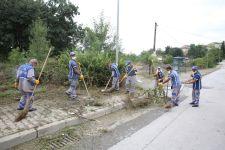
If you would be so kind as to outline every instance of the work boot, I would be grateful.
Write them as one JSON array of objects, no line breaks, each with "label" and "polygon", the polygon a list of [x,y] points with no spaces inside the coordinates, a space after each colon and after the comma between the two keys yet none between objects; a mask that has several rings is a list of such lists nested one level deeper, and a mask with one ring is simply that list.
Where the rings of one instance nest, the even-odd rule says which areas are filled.
[{"label": "work boot", "polygon": [[193,100],[190,104],[189,102],[190,105],[194,105],[195,103]]},{"label": "work boot", "polygon": [[76,94],[75,96],[71,96],[70,99],[72,101],[77,100],[78,96]]},{"label": "work boot", "polygon": [[72,95],[71,94],[71,92],[67,91],[65,91],[65,94],[68,96]]},{"label": "work boot", "polygon": [[197,104],[193,104],[192,107],[199,107],[199,105]]},{"label": "work boot", "polygon": [[178,106],[178,103],[174,102],[173,101],[173,106]]},{"label": "work boot", "polygon": [[23,110],[25,108],[18,107],[17,110]]},{"label": "work boot", "polygon": [[28,112],[36,111],[38,109],[34,108],[32,108],[28,110],[30,111]]}]

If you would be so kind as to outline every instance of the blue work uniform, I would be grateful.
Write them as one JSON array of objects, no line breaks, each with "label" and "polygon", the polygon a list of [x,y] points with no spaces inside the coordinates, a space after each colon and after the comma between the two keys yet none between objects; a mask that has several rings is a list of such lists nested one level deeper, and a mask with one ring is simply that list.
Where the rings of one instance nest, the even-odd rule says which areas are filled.
[{"label": "blue work uniform", "polygon": [[177,106],[178,105],[179,97],[180,90],[181,86],[181,84],[178,73],[174,70],[171,70],[170,75],[169,73],[168,77],[171,81],[172,94],[171,101],[173,104]]},{"label": "blue work uniform", "polygon": [[132,68],[134,67],[131,65],[127,65],[125,69],[126,69],[126,72],[128,76],[135,76],[136,75],[136,71],[138,70]]},{"label": "blue work uniform", "polygon": [[195,72],[193,76],[193,80],[195,80],[194,84],[193,82],[192,98],[192,102],[196,105],[200,104],[199,103],[200,91],[202,87],[201,79],[202,77],[199,71],[198,71],[196,72]]},{"label": "blue work uniform", "polygon": [[160,71],[162,70],[158,71],[158,75],[157,73],[158,79],[163,79],[164,75],[162,71]]},{"label": "blue work uniform", "polygon": [[125,85],[126,89],[126,92],[133,93],[135,92],[136,76],[136,74],[137,70],[133,68],[133,66],[129,64],[129,66],[128,64],[125,68],[127,76]]},{"label": "blue work uniform", "polygon": [[[22,96],[20,100],[18,105],[18,109],[24,109],[25,105],[27,100],[31,98],[30,104],[29,105],[29,109],[32,109],[33,97],[34,96],[33,91],[35,83],[34,70],[33,66],[32,65],[28,63],[29,64],[24,64],[19,67],[17,71],[17,79],[19,80],[19,84],[18,88]],[[32,76],[30,76],[29,77],[28,72],[32,71]]]},{"label": "blue work uniform", "polygon": [[68,68],[69,66],[69,73],[68,78],[70,83],[70,87],[69,88],[66,92],[70,97],[71,98],[76,98],[77,96],[76,91],[77,85],[78,87],[78,82],[79,74],[75,73],[74,70],[74,69],[78,69],[79,66],[78,65],[76,61],[72,59],[69,61]]},{"label": "blue work uniform", "polygon": [[120,74],[117,64],[113,63],[112,63],[110,67],[111,72],[112,72],[111,76],[113,77],[112,83],[112,87],[110,88],[117,90],[118,92],[119,88],[119,80]]}]

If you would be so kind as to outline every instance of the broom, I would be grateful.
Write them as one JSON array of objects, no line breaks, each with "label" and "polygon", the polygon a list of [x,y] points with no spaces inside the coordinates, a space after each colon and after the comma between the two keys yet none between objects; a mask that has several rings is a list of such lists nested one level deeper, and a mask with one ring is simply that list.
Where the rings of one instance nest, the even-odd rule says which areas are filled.
[{"label": "broom", "polygon": [[[29,111],[29,105],[32,98],[37,87],[37,84],[35,84],[34,89],[33,89],[31,97],[27,100],[23,111],[15,118],[15,122],[21,121],[21,120],[25,118]],[[44,63],[42,67],[41,71],[39,75],[38,80],[40,80],[40,78],[44,69],[44,68],[46,64],[51,51],[51,46],[50,48]]]}]

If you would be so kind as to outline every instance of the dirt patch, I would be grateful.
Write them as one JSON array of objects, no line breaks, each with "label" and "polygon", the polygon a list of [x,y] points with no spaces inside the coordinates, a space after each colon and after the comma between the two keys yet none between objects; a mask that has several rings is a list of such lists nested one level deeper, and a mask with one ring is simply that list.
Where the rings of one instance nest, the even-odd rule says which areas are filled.
[{"label": "dirt patch", "polygon": [[[65,94],[65,92],[68,87],[62,86],[50,85],[50,84],[46,86],[39,86],[35,95],[34,107],[39,106],[59,109],[67,111],[70,109],[74,109],[80,107],[80,105],[89,106],[92,112],[92,108],[94,110],[91,106],[96,107],[105,107],[111,105],[118,102],[121,98],[119,97],[125,97],[125,92],[121,87],[121,91],[117,92],[110,93],[104,94],[100,92],[102,88],[96,88],[96,87],[88,89],[90,94],[89,98],[86,90],[82,88],[78,88],[77,92],[78,96],[78,100],[73,101],[68,99],[70,98]],[[19,101],[21,95],[20,94],[16,89],[9,90],[6,91],[8,92],[4,92],[5,96],[2,95],[1,99],[0,100],[0,106],[9,106],[14,107],[16,108]]]}]

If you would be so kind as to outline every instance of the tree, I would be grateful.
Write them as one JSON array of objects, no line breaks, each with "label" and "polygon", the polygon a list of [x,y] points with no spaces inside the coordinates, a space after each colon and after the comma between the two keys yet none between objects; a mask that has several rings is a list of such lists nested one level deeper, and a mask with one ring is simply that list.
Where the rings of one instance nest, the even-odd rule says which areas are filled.
[{"label": "tree", "polygon": [[84,34],[82,26],[77,24],[74,20],[75,16],[79,15],[78,7],[72,4],[66,0],[48,0],[47,2],[43,0],[1,0],[0,3],[0,52],[1,56],[5,59],[10,50],[14,48],[19,47],[20,51],[27,51],[29,47],[30,31],[30,26],[33,22],[39,18],[47,25],[48,31],[47,38],[55,48],[55,52],[57,53],[67,48],[71,48],[83,38]]},{"label": "tree", "polygon": [[47,36],[47,27],[43,22],[41,19],[37,19],[32,25],[31,27],[30,34],[31,35],[29,49],[29,57],[35,58],[39,60],[40,61],[44,60],[48,52],[49,46],[50,46],[49,43],[46,38]]},{"label": "tree", "polygon": [[19,47],[20,51],[23,49],[27,50],[28,49],[29,39],[29,27],[33,20],[37,18],[37,16],[40,16],[41,8],[43,6],[43,2],[40,0],[34,1],[36,0],[1,0],[0,3],[0,51],[0,55],[4,58],[6,58],[11,49]]},{"label": "tree", "polygon": [[183,57],[184,55],[182,49],[178,48],[174,48],[172,49],[173,51],[173,57]]},{"label": "tree", "polygon": [[210,68],[214,67],[217,63],[221,61],[221,57],[220,55],[221,49],[217,48],[215,46],[211,46],[207,48],[209,49],[207,52],[206,56],[202,58],[205,60],[206,60],[207,64],[206,66]]},{"label": "tree", "polygon": [[165,54],[167,54],[167,56],[170,52],[171,47],[169,46],[168,45],[165,49]]},{"label": "tree", "polygon": [[75,16],[80,14],[78,11],[78,6],[76,6],[71,3],[67,0],[49,0],[46,4],[46,8],[44,18],[42,19],[46,19],[47,25],[49,30],[48,31],[48,39],[50,39],[51,45],[53,45],[55,49],[55,53],[58,54],[58,52],[66,49],[67,48],[71,48],[81,40],[83,39],[84,35],[84,31],[81,25],[78,25],[74,20]]},{"label": "tree", "polygon": [[156,55],[161,56],[162,56],[166,53],[163,51],[162,50],[162,49],[157,49],[156,51]]},{"label": "tree", "polygon": [[103,52],[115,50],[116,42],[116,36],[114,35],[110,35],[109,31],[110,29],[110,24],[105,22],[105,21],[104,17],[103,12],[100,17],[99,21],[94,20],[94,28],[92,29],[88,27],[86,27],[85,33],[85,37],[83,43],[84,48],[85,50],[94,51],[100,51],[98,52],[105,51]]},{"label": "tree", "polygon": [[167,46],[165,49],[165,53],[166,55],[170,55],[174,57],[183,57],[184,55],[182,49],[176,47],[174,48]]},{"label": "tree", "polygon": [[196,46],[195,44],[191,44],[190,47],[190,49],[188,51],[188,55],[189,57],[194,59],[197,58],[201,58],[205,56],[207,52],[207,48],[206,47],[202,45],[198,45]]}]

